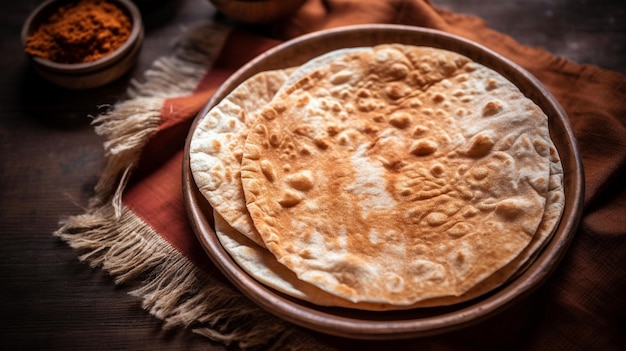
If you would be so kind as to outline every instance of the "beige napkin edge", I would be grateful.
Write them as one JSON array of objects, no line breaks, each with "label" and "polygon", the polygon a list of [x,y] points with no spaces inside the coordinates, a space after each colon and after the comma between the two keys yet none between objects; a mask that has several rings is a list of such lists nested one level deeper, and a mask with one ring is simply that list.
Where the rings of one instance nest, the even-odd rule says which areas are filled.
[{"label": "beige napkin edge", "polygon": [[230,28],[219,23],[209,22],[186,30],[174,55],[158,59],[145,74],[145,82],[133,81],[128,91],[129,99],[115,104],[110,110],[95,118],[93,122],[96,133],[105,138],[104,147],[107,163],[94,190],[95,194],[83,214],[68,217],[60,223],[60,228],[53,233],[75,250],[80,261],[108,272],[117,284],[130,285],[133,289],[130,294],[140,299],[142,307],[152,315],[164,321],[163,329],[182,327],[226,345],[235,345],[242,349],[262,347],[266,349],[321,349],[309,335],[264,311],[240,294],[210,276],[175,249],[152,228],[122,203],[122,196],[129,177],[140,158],[142,149],[159,128],[161,109],[166,98],[190,95],[217,55],[217,52],[201,51],[209,48],[218,52],[225,40]]}]

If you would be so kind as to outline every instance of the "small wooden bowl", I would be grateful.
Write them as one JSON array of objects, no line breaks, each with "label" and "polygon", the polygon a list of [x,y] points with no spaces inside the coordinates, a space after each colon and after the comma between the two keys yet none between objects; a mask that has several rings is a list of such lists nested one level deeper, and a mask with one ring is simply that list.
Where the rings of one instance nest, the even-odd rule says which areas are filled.
[{"label": "small wooden bowl", "polygon": [[[112,53],[96,61],[72,64],[60,63],[30,55],[31,61],[36,71],[45,79],[59,86],[71,89],[85,89],[98,87],[114,81],[128,71],[136,61],[143,41],[144,32],[141,14],[133,2],[129,0],[110,0],[128,15],[132,23],[132,29],[129,37],[125,43]],[[53,10],[64,4],[70,3],[74,0],[48,0],[39,5],[29,16],[24,23],[21,34],[22,44],[26,45],[26,40],[50,14]]]},{"label": "small wooden bowl", "polygon": [[[304,36],[277,46],[248,63],[226,81],[199,114],[189,133],[183,163],[183,191],[188,214],[193,228],[202,246],[212,261],[237,288],[260,306],[279,317],[301,326],[321,332],[344,337],[363,339],[395,339],[431,335],[465,327],[495,315],[531,293],[546,280],[564,255],[573,237],[580,219],[583,200],[583,168],[576,141],[566,114],[551,93],[532,75],[517,65],[486,48],[465,39],[438,31],[414,27],[394,25],[366,25],[347,27],[319,32]],[[523,93],[541,107],[548,117],[551,136],[562,159],[564,175],[565,209],[558,227],[548,243],[526,270],[495,290],[470,301],[451,306],[395,311],[375,312],[317,306],[282,294],[259,283],[241,269],[222,247],[214,232],[211,209],[194,182],[189,165],[189,142],[198,123],[212,107],[243,81],[257,72],[300,65],[311,58],[335,49],[360,46],[370,46],[384,43],[399,43],[434,47],[457,52],[499,72],[519,87]]]}]

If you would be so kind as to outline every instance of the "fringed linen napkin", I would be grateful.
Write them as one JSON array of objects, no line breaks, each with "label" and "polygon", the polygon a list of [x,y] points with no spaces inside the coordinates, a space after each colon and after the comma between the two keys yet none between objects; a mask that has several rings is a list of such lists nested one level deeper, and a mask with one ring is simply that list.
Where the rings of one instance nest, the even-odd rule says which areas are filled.
[{"label": "fringed linen napkin", "polygon": [[[279,42],[224,24],[210,22],[188,29],[175,52],[156,61],[142,82],[134,82],[129,89],[130,98],[94,120],[95,131],[106,138],[104,146],[108,161],[86,213],[66,219],[55,234],[75,248],[80,260],[108,271],[118,283],[136,283],[139,287],[131,293],[140,298],[145,309],[164,321],[165,328],[184,327],[215,340],[241,348],[276,349],[325,349],[349,345],[362,349],[384,345],[376,342],[359,342],[324,336],[298,328],[273,316],[259,308],[232,287],[211,263],[196,240],[184,209],[181,180],[182,152],[188,130],[194,118],[220,84],[239,67]],[[621,338],[617,327],[626,314],[626,271],[621,268],[626,259],[626,192],[622,181],[626,168],[626,76],[594,67],[575,64],[539,49],[526,47],[487,27],[480,19],[435,9],[428,1],[328,1],[310,0],[289,20],[264,29],[282,39],[324,28],[361,23],[398,23],[439,29],[477,41],[528,69],[548,87],[568,113],[581,149],[586,173],[585,211],[580,228],[566,257],[557,271],[537,294],[499,316],[467,330],[433,337],[387,343],[398,348],[433,347],[440,350],[453,350],[461,348],[495,349],[508,346],[527,349],[617,349]]]}]

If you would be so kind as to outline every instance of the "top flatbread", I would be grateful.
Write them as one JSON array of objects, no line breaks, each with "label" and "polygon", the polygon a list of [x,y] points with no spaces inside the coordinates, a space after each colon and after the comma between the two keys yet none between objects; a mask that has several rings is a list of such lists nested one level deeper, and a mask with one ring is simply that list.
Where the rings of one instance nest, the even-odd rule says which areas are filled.
[{"label": "top flatbread", "polygon": [[280,264],[268,250],[258,245],[231,227],[216,213],[215,218],[215,232],[223,247],[240,267],[257,280],[263,284],[290,296],[318,305],[377,311],[401,308],[405,309],[441,306],[461,303],[482,295],[496,288],[515,275],[523,271],[528,262],[531,262],[551,236],[560,220],[565,200],[562,178],[562,166],[555,148],[551,145],[551,165],[549,189],[545,211],[536,233],[530,243],[514,260],[479,283],[460,296],[447,296],[423,300],[410,305],[400,306],[380,303],[352,302],[329,293],[297,278],[295,274],[286,267]]},{"label": "top flatbread", "polygon": [[199,123],[192,137],[190,144],[190,166],[194,180],[201,193],[228,224],[260,245],[265,245],[257,232],[247,211],[239,173],[244,142],[249,129],[255,122],[255,111],[269,103],[286,80],[293,69],[286,69],[261,72],[246,80],[209,111]]},{"label": "top flatbread", "polygon": [[295,67],[280,89],[274,95],[280,95],[293,84],[321,67],[331,65],[335,62],[342,59],[345,55],[363,52],[370,50],[368,47],[356,47],[352,48],[345,48],[331,51],[311,59],[296,68]]},{"label": "top flatbread", "polygon": [[318,69],[294,83],[258,114],[262,117],[246,138],[241,173],[248,210],[264,243],[276,258],[303,280],[349,301],[410,305],[423,300],[448,296],[459,296],[512,261],[531,241],[543,216],[548,189],[550,144],[546,115],[512,84],[495,72],[454,53],[437,49],[384,44],[364,52],[351,54]]},{"label": "top flatbread", "polygon": [[363,48],[348,48],[334,51],[316,58],[297,68],[288,68],[261,72],[245,80],[208,112],[199,123],[192,137],[190,145],[190,167],[196,184],[202,194],[227,224],[263,247],[263,242],[252,222],[247,210],[240,178],[240,168],[244,142],[250,129],[255,123],[257,110],[268,104],[280,89],[291,84],[319,67],[338,59],[345,54],[366,50]]}]

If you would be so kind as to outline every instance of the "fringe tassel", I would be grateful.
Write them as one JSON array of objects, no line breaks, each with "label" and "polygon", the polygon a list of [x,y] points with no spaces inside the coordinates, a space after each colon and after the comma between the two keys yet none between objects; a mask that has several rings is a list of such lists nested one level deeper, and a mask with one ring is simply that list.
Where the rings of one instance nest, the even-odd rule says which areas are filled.
[{"label": "fringe tassel", "polygon": [[74,216],[65,220],[54,234],[76,250],[80,261],[89,263],[90,267],[101,267],[114,277],[116,284],[136,283],[140,286],[130,293],[141,299],[143,308],[164,321],[164,328],[185,327],[199,334],[229,345],[235,344],[241,349],[318,349],[311,336],[262,310],[239,293],[212,278],[173,248],[150,227],[122,204],[122,194],[129,176],[138,161],[142,148],[156,131],[160,121],[160,110],[166,98],[191,94],[200,79],[215,60],[230,28],[219,24],[212,23],[190,30],[173,56],[159,59],[145,75],[146,82],[132,81],[128,94],[132,99],[116,104],[113,109],[93,120],[96,133],[105,137],[104,149],[108,162],[95,189],[95,194],[85,214]]},{"label": "fringe tassel", "polygon": [[121,204],[121,195],[125,187],[131,171],[136,165],[143,147],[156,131],[160,121],[160,110],[165,98],[139,98],[118,103],[112,111],[98,117],[93,121],[96,133],[105,137],[104,147],[107,163],[95,188],[95,196],[90,205],[92,207],[104,205],[106,201],[113,200],[112,205],[116,208],[119,216]]},{"label": "fringe tassel", "polygon": [[95,206],[103,205],[103,201],[112,200],[118,216],[120,216],[121,196],[130,172],[136,165],[142,148],[155,132],[160,122],[160,113],[164,102],[167,98],[186,95],[193,92],[199,80],[215,61],[230,30],[228,26],[216,23],[209,23],[188,30],[180,41],[173,55],[156,60],[151,69],[145,72],[145,82],[133,80],[128,90],[131,99],[116,104],[112,110],[95,118],[92,123],[97,134],[105,137],[104,147],[108,162],[95,189],[96,196],[90,205]]},{"label": "fringe tassel", "polygon": [[93,267],[101,267],[115,278],[115,284],[133,283],[141,280],[140,286],[129,293],[142,300],[142,307],[164,322],[164,328],[185,327],[199,334],[228,345],[234,344],[243,349],[269,348],[286,349],[298,349],[295,345],[302,346],[306,336],[296,328],[262,310],[238,292],[209,276],[172,247],[128,208],[124,207],[119,218],[111,206],[104,206],[86,214],[69,218],[55,234],[66,242],[80,254],[79,260],[87,262]]}]

